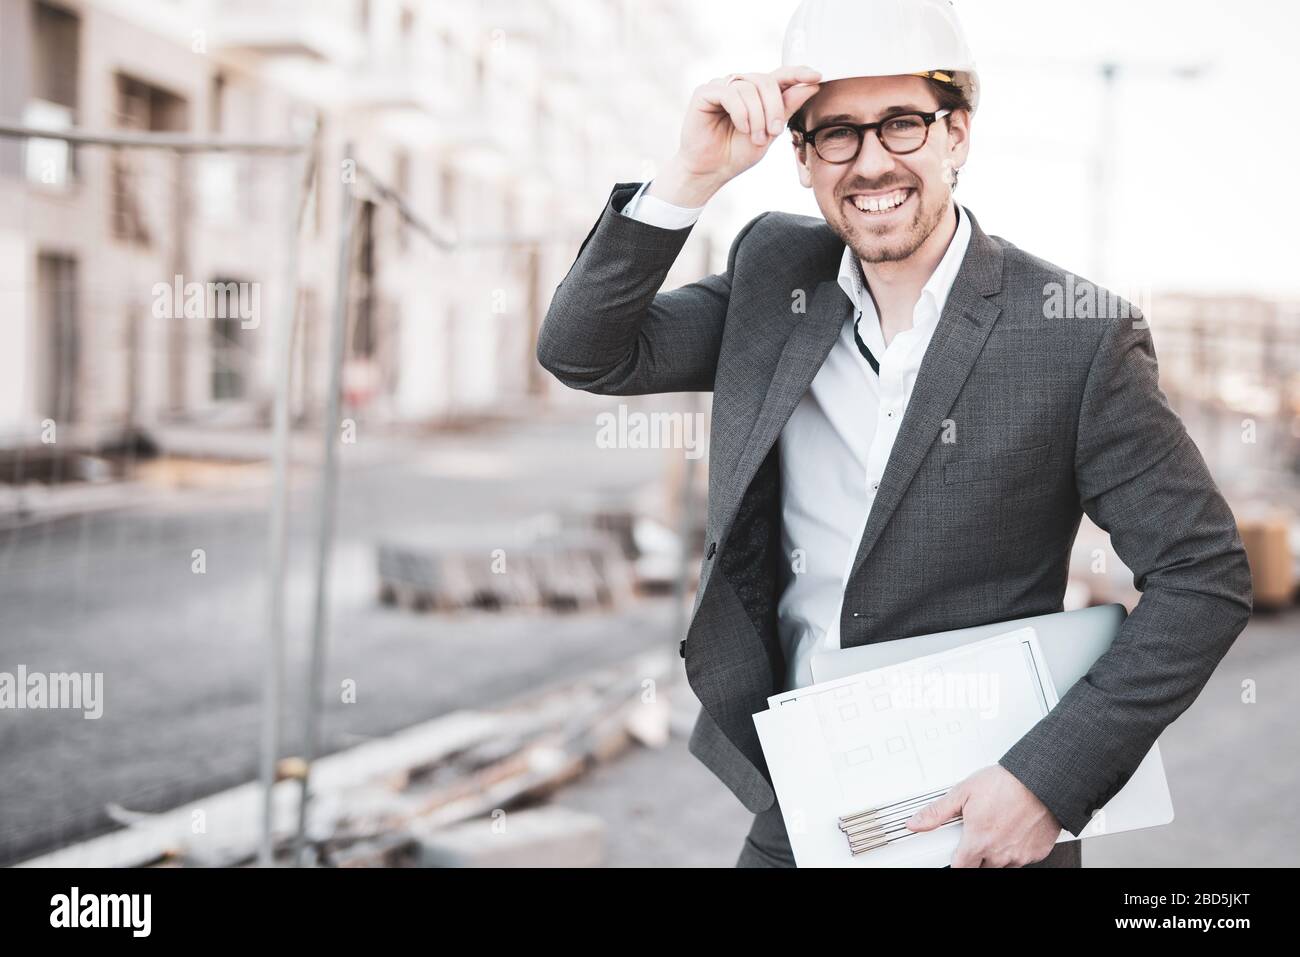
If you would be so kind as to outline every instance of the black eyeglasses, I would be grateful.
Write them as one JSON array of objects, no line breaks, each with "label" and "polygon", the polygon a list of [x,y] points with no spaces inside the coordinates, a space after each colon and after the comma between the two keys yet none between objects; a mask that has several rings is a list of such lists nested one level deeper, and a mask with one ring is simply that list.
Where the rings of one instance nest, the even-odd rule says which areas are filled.
[{"label": "black eyeglasses", "polygon": [[947,108],[933,112],[913,112],[894,114],[874,123],[857,124],[835,123],[818,127],[803,134],[803,139],[811,145],[821,159],[828,163],[841,164],[853,161],[859,155],[866,132],[874,129],[884,149],[893,154],[901,155],[914,152],[924,146],[928,138],[929,127],[938,119],[953,112]]}]

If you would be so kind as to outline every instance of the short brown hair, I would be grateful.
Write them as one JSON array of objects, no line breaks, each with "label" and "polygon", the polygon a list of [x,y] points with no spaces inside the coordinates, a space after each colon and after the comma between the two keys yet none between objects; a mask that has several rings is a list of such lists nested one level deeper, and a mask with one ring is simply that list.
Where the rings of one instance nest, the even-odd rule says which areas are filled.
[{"label": "short brown hair", "polygon": [[[971,105],[964,91],[956,85],[929,77],[924,79],[934,93],[938,103],[938,110],[971,110]],[[804,108],[802,107],[789,118],[787,125],[788,129],[802,137],[807,131]],[[950,75],[955,71],[947,70]]]}]

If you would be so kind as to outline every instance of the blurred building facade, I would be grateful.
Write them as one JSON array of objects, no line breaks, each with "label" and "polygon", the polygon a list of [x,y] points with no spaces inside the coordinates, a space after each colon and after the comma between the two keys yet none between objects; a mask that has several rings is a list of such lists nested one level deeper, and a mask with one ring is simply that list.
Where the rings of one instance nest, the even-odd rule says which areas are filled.
[{"label": "blurred building facade", "polygon": [[1300,303],[1245,295],[1162,294],[1152,298],[1151,329],[1159,363],[1161,386],[1186,422],[1220,484],[1242,498],[1255,497],[1300,508],[1296,490],[1300,467]]},{"label": "blurred building facade", "polygon": [[[683,0],[447,0],[0,0],[0,119],[42,128],[164,133],[249,140],[318,137],[320,164],[299,240],[294,414],[308,420],[323,408],[330,316],[334,301],[344,145],[441,233],[462,239],[455,252],[440,252],[362,185],[355,234],[345,388],[352,409],[381,421],[432,421],[501,408],[544,394],[553,401],[579,399],[536,367],[533,343],[542,314],[613,181],[647,178],[672,148],[693,78],[687,66],[708,44]],[[0,414],[0,446],[35,442],[46,419],[99,433],[171,423],[264,424],[274,384],[268,317],[284,313],[291,223],[300,197],[295,168],[281,157],[114,148],[0,137]],[[1152,320],[1166,390],[1185,415],[1226,437],[1206,453],[1227,476],[1241,456],[1240,421],[1253,416],[1265,431],[1270,470],[1296,469],[1300,394],[1300,304],[1247,297],[1160,295]],[[159,318],[156,288],[182,281],[259,284],[260,321],[254,329],[230,320]],[[668,285],[717,268],[732,236],[711,234],[726,212],[702,219]]]},{"label": "blurred building facade", "polygon": [[[40,128],[156,132],[241,140],[319,137],[320,170],[307,201],[298,257],[298,346],[293,398],[295,416],[309,418],[323,406],[329,319],[335,295],[343,145],[409,202],[412,211],[461,245],[442,254],[364,187],[356,219],[345,388],[351,407],[383,421],[428,421],[496,408],[554,390],[533,361],[536,328],[611,182],[647,176],[676,131],[690,86],[679,65],[694,44],[683,1],[574,0],[415,2],[408,0],[0,0],[0,118]],[[288,302],[284,285],[299,183],[295,167],[281,157],[109,147],[0,137],[0,325],[9,348],[0,351],[0,442],[33,442],[47,418],[92,433],[173,423],[264,424],[274,387],[268,317]],[[159,316],[159,283],[246,283],[259,289],[260,322]]]}]

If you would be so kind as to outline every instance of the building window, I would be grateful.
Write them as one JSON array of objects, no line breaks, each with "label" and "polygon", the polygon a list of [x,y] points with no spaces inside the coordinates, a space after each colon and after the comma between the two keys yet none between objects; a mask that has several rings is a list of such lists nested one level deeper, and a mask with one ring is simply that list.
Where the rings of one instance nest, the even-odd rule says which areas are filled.
[{"label": "building window", "polygon": [[[211,390],[212,398],[217,401],[239,400],[246,397],[249,360],[247,349],[239,337],[243,326],[237,317],[222,317],[214,314],[210,319]],[[218,288],[243,288],[238,279],[218,278],[212,284]]]},{"label": "building window", "polygon": [[[179,174],[174,166],[167,167],[170,157],[126,149],[115,149],[112,154],[112,232],[116,238],[147,246],[154,240],[153,229],[172,219],[167,211],[177,198],[165,190],[160,191],[159,183],[176,183]],[[187,103],[182,97],[123,74],[116,75],[117,127],[127,131],[177,132],[187,130]]]},{"label": "building window", "polygon": [[[31,96],[23,110],[23,124],[53,131],[68,129],[76,125],[77,93],[79,74],[79,18],[74,14],[48,4],[39,2],[33,5],[30,84]],[[75,151],[66,140],[34,138],[27,142],[25,168],[27,180],[56,189],[65,187],[75,174]]]},{"label": "building window", "polygon": [[359,358],[371,358],[375,353],[378,324],[376,294],[375,222],[376,204],[366,200],[360,205],[358,221],[358,236],[356,277],[357,291],[355,324],[351,344],[350,355]]},{"label": "building window", "polygon": [[80,334],[78,321],[77,264],[74,257],[55,254],[39,254],[37,264],[39,334],[37,338],[38,402],[40,414],[52,417],[59,423],[76,420],[79,416],[79,400]]}]

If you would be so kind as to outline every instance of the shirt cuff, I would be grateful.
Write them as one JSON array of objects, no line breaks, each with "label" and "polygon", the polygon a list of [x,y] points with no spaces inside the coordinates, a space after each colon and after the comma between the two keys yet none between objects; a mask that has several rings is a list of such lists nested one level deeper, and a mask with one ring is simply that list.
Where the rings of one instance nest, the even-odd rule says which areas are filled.
[{"label": "shirt cuff", "polygon": [[704,207],[692,208],[678,206],[646,193],[651,180],[644,183],[622,209],[623,215],[654,226],[667,229],[682,229],[693,225],[698,219]]}]

